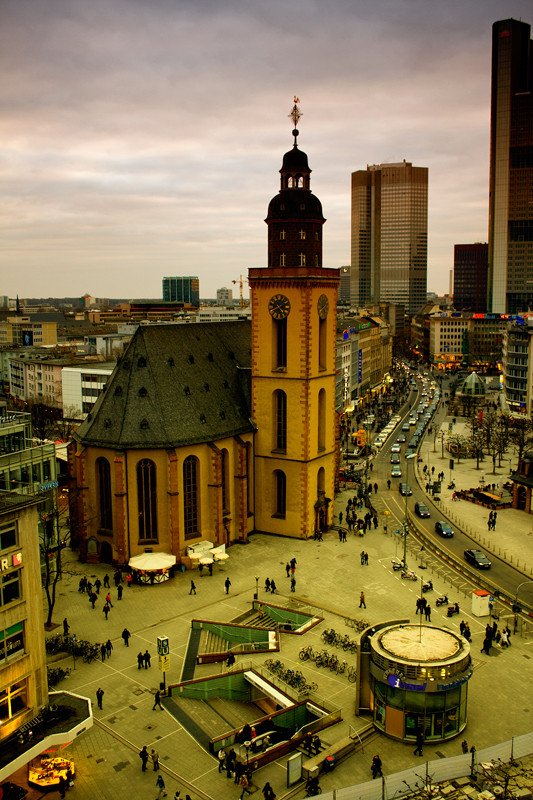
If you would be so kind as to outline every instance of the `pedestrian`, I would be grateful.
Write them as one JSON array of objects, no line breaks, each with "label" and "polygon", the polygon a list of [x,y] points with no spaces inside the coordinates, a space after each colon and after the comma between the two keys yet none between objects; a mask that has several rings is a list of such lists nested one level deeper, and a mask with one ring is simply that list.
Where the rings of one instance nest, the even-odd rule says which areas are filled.
[{"label": "pedestrian", "polygon": [[212,561],[207,565],[208,567],[209,575],[212,576],[213,574],[213,563]]},{"label": "pedestrian", "polygon": [[131,635],[128,629],[126,628],[125,627],[121,635],[124,641],[125,646],[129,647],[129,639]]},{"label": "pedestrian", "polygon": [[292,577],[291,580],[290,584],[291,586],[291,592],[295,592],[296,581],[294,577]]},{"label": "pedestrian", "polygon": [[217,755],[219,763],[218,768],[219,775],[224,769],[224,766],[226,758],[226,754],[224,749],[222,748],[218,751]]},{"label": "pedestrian", "polygon": [[361,591],[360,596],[360,601],[359,608],[364,607],[366,610],[365,593],[362,591]]},{"label": "pedestrian", "polygon": [[269,782],[267,782],[264,787],[263,786],[262,792],[264,796],[264,800],[275,800],[275,795],[273,790]]},{"label": "pedestrian", "polygon": [[471,632],[468,623],[465,623],[465,627],[464,632],[463,634],[465,639],[469,642],[471,641]]},{"label": "pedestrian", "polygon": [[226,594],[229,594],[229,589],[231,585],[231,581],[230,581],[229,577],[227,577],[224,583]]},{"label": "pedestrian", "polygon": [[94,586],[96,590],[97,594],[99,594],[102,583],[98,577],[95,581]]},{"label": "pedestrian", "polygon": [[122,599],[123,589],[123,585],[121,584],[119,584],[117,588],[117,599],[120,601]]},{"label": "pedestrian", "polygon": [[485,636],[482,648],[481,653],[485,653],[486,655],[490,655],[491,640],[489,637]]},{"label": "pedestrian", "polygon": [[63,621],[63,628],[64,638],[68,637],[70,628],[67,618],[65,617]]},{"label": "pedestrian", "polygon": [[364,558],[364,564],[367,565],[368,565],[369,561],[369,557],[368,552],[365,551]]},{"label": "pedestrian", "polygon": [[105,644],[102,644],[100,647],[101,658],[102,662],[104,662],[106,657],[106,648]]},{"label": "pedestrian", "polygon": [[429,603],[427,603],[424,610],[425,616],[426,621],[430,622],[431,620],[431,607]]},{"label": "pedestrian", "polygon": [[378,490],[378,485],[376,481],[374,484],[374,493],[377,494]]},{"label": "pedestrian", "polygon": [[343,512],[341,511],[339,514],[339,523],[341,526],[343,517]]},{"label": "pedestrian", "polygon": [[241,776],[244,772],[244,766],[240,761],[236,761],[235,763],[234,772],[234,780],[235,784],[239,784],[239,783]]},{"label": "pedestrian", "polygon": [[146,650],[143,657],[145,670],[146,668],[151,668],[151,656],[148,650]]},{"label": "pedestrian", "polygon": [[84,575],[81,579],[80,577],[78,592],[84,593],[85,592],[86,584],[86,578]]},{"label": "pedestrian", "polygon": [[509,645],[509,641],[507,631],[508,630],[504,629],[501,634],[501,638],[500,645],[503,649],[503,647],[507,648]]},{"label": "pedestrian", "polygon": [[140,759],[141,757],[142,765],[142,771],[146,771],[146,767],[149,757],[148,750],[147,752],[147,747],[145,744],[141,750],[139,754]]},{"label": "pedestrian", "polygon": [[267,577],[265,581],[265,592],[267,592],[267,594],[270,590],[270,579]]},{"label": "pedestrian", "polygon": [[297,563],[296,559],[294,556],[290,561],[290,563],[291,569],[295,570]]},{"label": "pedestrian", "polygon": [[93,587],[92,582],[88,581],[87,580],[86,586],[86,590],[88,594],[90,594],[92,590]]},{"label": "pedestrian", "polygon": [[465,636],[464,635],[466,624],[464,620],[461,620],[459,627],[461,637],[462,636]]},{"label": "pedestrian", "polygon": [[388,488],[390,491],[391,484],[391,480],[389,479],[388,478],[387,483]]},{"label": "pedestrian", "polygon": [[489,515],[487,524],[488,526],[488,531],[490,531],[492,526],[492,512],[490,512]]},{"label": "pedestrian", "polygon": [[291,567],[289,562],[287,562],[285,567],[286,571],[286,575],[288,579],[290,577],[290,573]]},{"label": "pedestrian", "polygon": [[65,795],[68,787],[67,782],[64,776],[60,774],[59,779],[59,783],[58,787],[60,795],[61,798],[65,798]]},{"label": "pedestrian", "polygon": [[241,786],[242,792],[241,790],[240,800],[243,800],[245,792],[248,794],[251,794],[251,790],[249,788],[249,782],[247,777],[245,773],[243,773],[240,778],[239,783],[240,788]]},{"label": "pedestrian", "polygon": [[493,512],[492,525],[492,530],[495,531],[497,518],[497,512],[495,511]]},{"label": "pedestrian", "polygon": [[196,595],[196,587],[194,582],[191,578],[189,595],[193,594]]},{"label": "pedestrian", "polygon": [[465,739],[461,742],[461,747],[463,755],[464,754],[468,753],[468,743],[466,739]]},{"label": "pedestrian", "polygon": [[382,769],[382,762],[379,755],[375,754],[372,760],[371,767],[372,774],[374,779],[379,776],[381,777],[383,776]]},{"label": "pedestrian", "polygon": [[106,573],[105,577],[104,575],[104,580],[103,582],[104,588],[110,588],[110,582],[109,575]]},{"label": "pedestrian", "polygon": [[92,605],[93,610],[94,610],[96,601],[97,600],[97,596],[95,592],[92,592],[89,596],[89,600]]},{"label": "pedestrian", "polygon": [[274,580],[272,579],[270,582],[270,589],[271,593],[275,593],[276,591],[276,585]]},{"label": "pedestrian", "polygon": [[377,530],[378,526],[378,517],[375,515],[373,518],[374,529]]},{"label": "pedestrian", "polygon": [[137,656],[138,665],[138,669],[142,669],[144,664],[144,656],[142,652],[143,651],[140,651]]},{"label": "pedestrian", "polygon": [[109,592],[108,592],[105,599],[106,599],[106,603],[109,604],[110,607],[113,607],[113,605],[111,601],[111,596]]},{"label": "pedestrian", "polygon": [[161,704],[161,699],[160,692],[158,689],[155,694],[154,704],[152,710],[155,710],[158,705],[161,710],[163,710],[163,708]]},{"label": "pedestrian", "polygon": [[153,769],[154,771],[159,770],[159,756],[158,751],[152,748],[151,751],[151,756],[153,765]]},{"label": "pedestrian", "polygon": [[414,755],[418,755],[423,756],[423,749],[422,751],[424,739],[422,729],[418,728],[416,732],[416,747],[414,751]]},{"label": "pedestrian", "polygon": [[165,790],[165,783],[162,775],[160,774],[159,774],[156,781],[156,788],[158,788],[158,795],[156,799],[161,797],[161,796],[165,797],[167,794]]},{"label": "pedestrian", "polygon": [[102,701],[104,694],[104,690],[99,687],[96,692],[97,702],[98,708],[102,710]]},{"label": "pedestrian", "polygon": [[110,610],[108,603],[106,603],[103,608],[103,612],[105,615],[106,621],[108,618],[108,614]]}]

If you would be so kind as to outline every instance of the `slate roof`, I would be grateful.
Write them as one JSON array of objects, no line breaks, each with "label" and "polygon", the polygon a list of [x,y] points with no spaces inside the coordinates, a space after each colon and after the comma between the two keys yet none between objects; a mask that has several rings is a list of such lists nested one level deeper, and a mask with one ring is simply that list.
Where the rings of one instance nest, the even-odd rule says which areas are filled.
[{"label": "slate roof", "polygon": [[139,326],[92,411],[73,436],[81,445],[120,448],[170,448],[216,440],[254,430],[251,414],[251,328],[249,321],[238,322]]}]

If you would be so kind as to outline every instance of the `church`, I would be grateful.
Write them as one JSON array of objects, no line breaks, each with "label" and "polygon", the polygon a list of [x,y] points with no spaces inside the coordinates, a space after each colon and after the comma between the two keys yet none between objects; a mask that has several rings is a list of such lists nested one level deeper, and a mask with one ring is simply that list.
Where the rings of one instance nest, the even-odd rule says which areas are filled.
[{"label": "church", "polygon": [[125,565],[131,557],[147,552],[166,552],[181,558],[189,547],[204,539],[217,545],[245,542],[250,534],[258,532],[305,539],[332,524],[334,487],[338,448],[335,406],[336,358],[336,309],[340,270],[322,267],[323,216],[321,203],[311,190],[308,157],[298,146],[300,108],[295,104],[290,115],[294,125],[292,148],[283,156],[279,191],[270,202],[267,215],[268,245],[267,267],[249,269],[252,322],[151,325],[138,328],[92,411],[76,432],[69,451],[72,531],[83,560]]}]

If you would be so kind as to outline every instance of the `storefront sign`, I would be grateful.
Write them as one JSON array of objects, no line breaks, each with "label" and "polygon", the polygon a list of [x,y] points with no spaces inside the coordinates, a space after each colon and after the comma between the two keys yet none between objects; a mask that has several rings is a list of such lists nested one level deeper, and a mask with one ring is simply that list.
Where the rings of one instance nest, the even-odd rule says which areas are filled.
[{"label": "storefront sign", "polygon": [[20,551],[19,553],[15,553],[0,559],[0,571],[5,571],[14,567],[20,566],[22,562],[22,554]]},{"label": "storefront sign", "polygon": [[446,691],[455,688],[462,685],[468,681],[472,675],[472,671],[470,673],[463,677],[459,679],[443,684],[437,684],[437,691]]},{"label": "storefront sign", "polygon": [[58,481],[56,480],[57,481],[52,481],[42,484],[41,484],[39,488],[40,492],[44,492],[50,489],[59,487],[58,486]]},{"label": "storefront sign", "polygon": [[358,349],[358,384],[362,383],[363,365],[363,353],[362,349]]},{"label": "storefront sign", "polygon": [[412,691],[425,692],[428,683],[421,684],[413,683],[407,683],[402,680],[398,675],[389,674],[387,678],[387,682],[391,687],[396,688]]},{"label": "storefront sign", "polygon": [[18,623],[7,630],[0,632],[0,661],[2,661],[19,651],[24,650],[24,646],[23,623]]}]

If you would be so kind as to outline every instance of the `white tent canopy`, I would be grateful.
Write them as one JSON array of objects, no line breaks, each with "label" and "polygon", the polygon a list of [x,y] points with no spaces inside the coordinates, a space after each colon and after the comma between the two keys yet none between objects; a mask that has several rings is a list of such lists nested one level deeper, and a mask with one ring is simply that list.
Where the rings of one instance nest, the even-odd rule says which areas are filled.
[{"label": "white tent canopy", "polygon": [[130,567],[137,570],[152,571],[167,569],[176,564],[176,556],[167,553],[159,552],[152,553],[144,553],[131,558],[128,563]]}]

